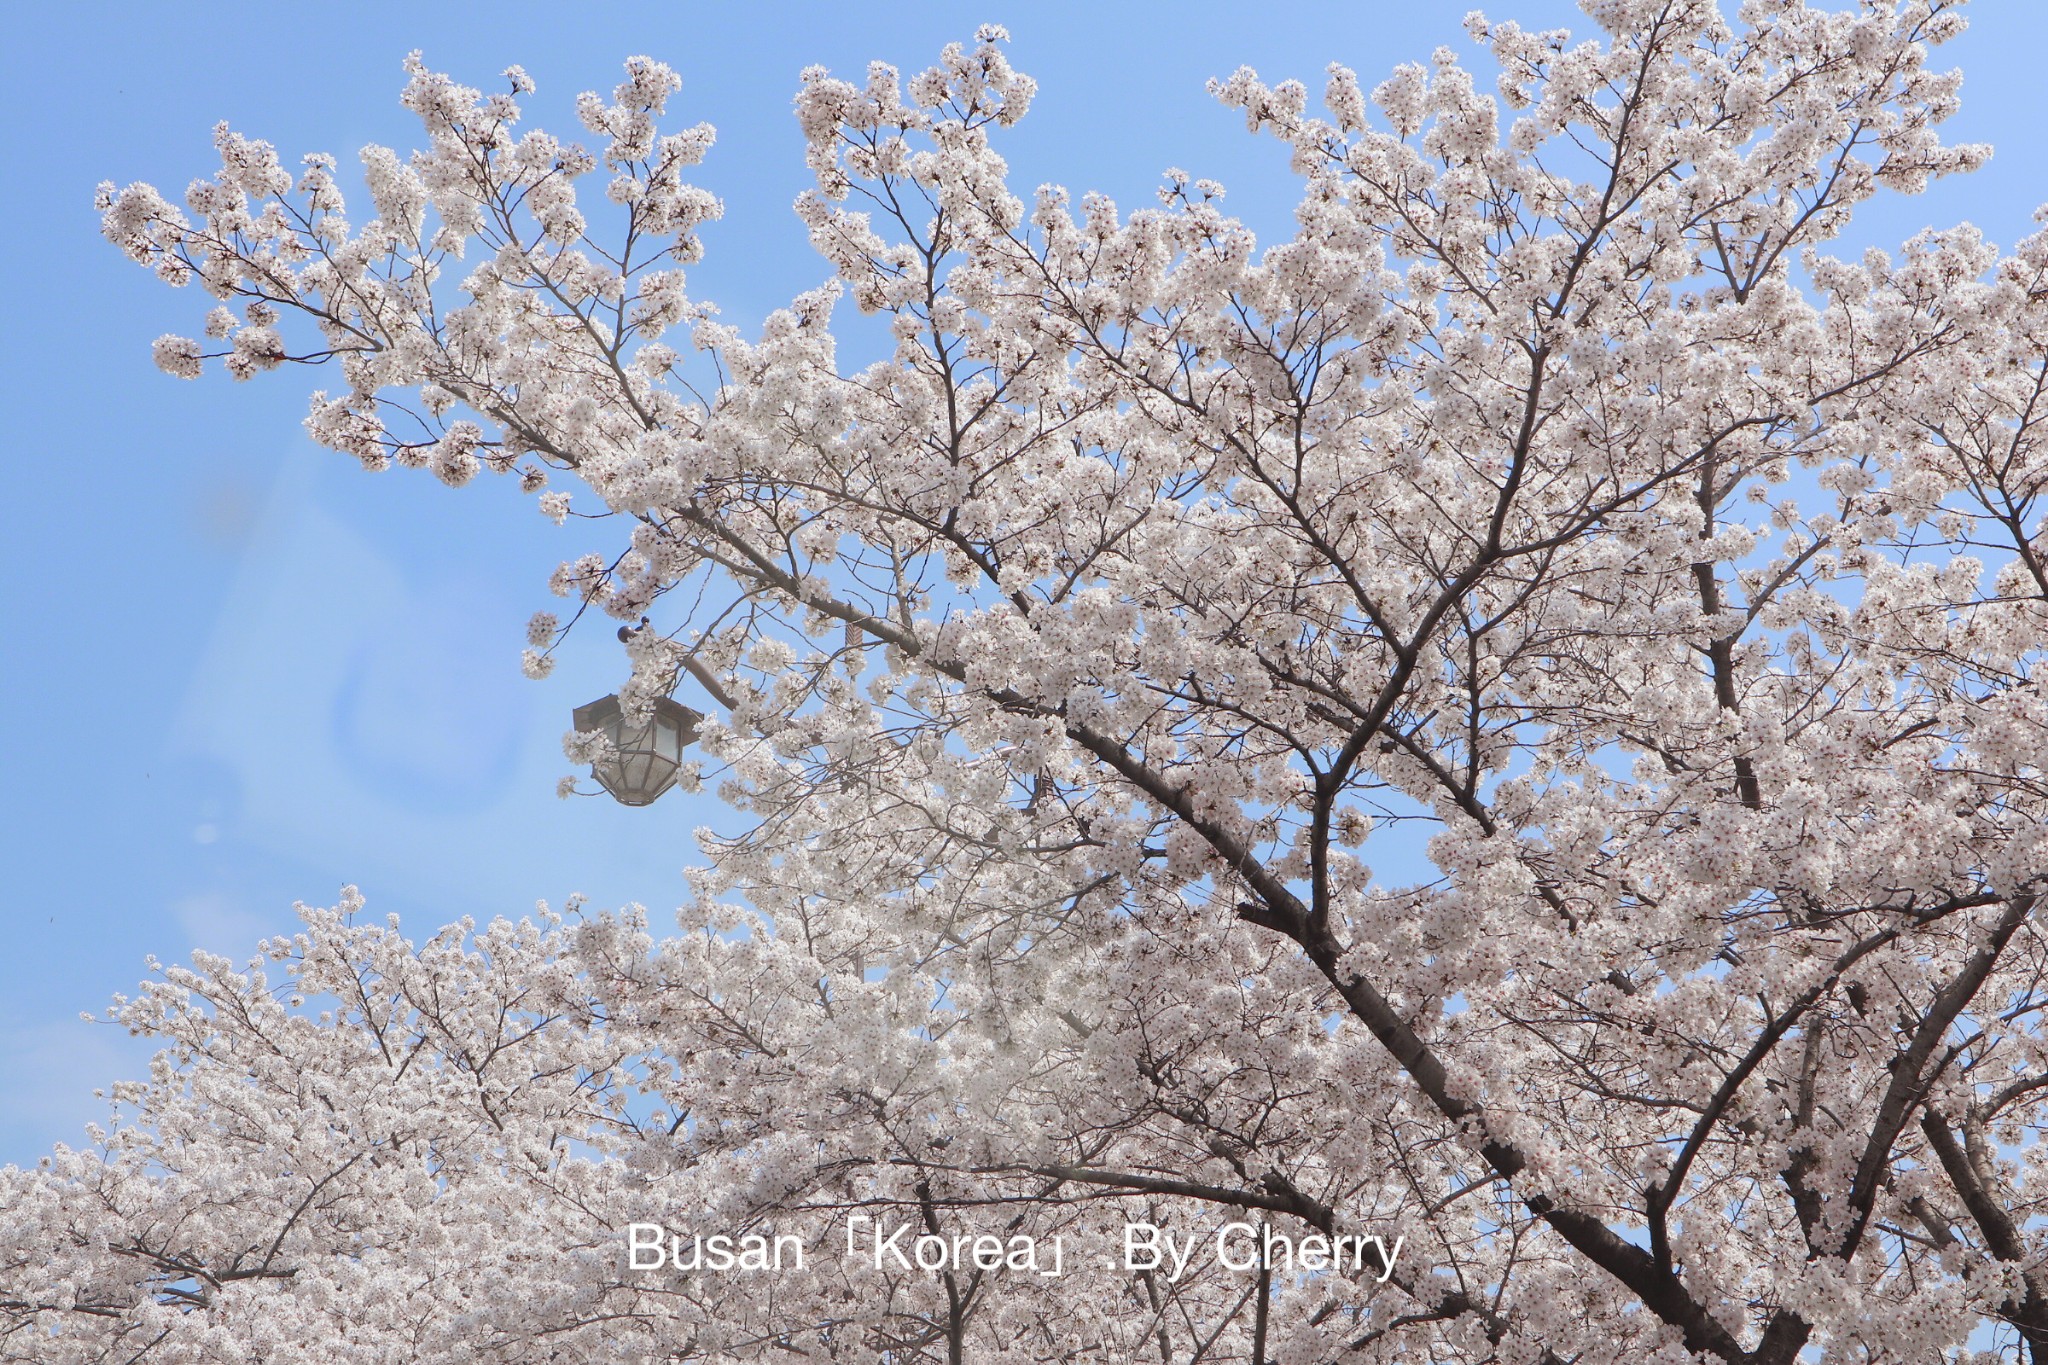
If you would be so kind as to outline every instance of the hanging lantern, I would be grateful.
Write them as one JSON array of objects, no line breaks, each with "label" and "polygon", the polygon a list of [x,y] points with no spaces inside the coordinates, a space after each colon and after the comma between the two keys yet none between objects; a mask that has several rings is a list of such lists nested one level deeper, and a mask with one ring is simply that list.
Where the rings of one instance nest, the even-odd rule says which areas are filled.
[{"label": "hanging lantern", "polygon": [[630,806],[647,806],[675,784],[684,749],[694,738],[703,715],[666,697],[656,700],[648,719],[638,724],[628,722],[616,693],[573,709],[573,727],[578,732],[602,731],[610,745],[611,753],[593,767],[593,776],[618,802]]}]

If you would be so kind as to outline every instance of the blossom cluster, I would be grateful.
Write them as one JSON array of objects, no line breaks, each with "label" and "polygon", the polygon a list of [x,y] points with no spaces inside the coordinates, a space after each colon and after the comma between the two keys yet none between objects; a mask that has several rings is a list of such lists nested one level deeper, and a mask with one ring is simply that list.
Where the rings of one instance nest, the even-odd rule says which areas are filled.
[{"label": "blossom cluster", "polygon": [[[629,706],[685,686],[712,712],[697,740],[721,795],[754,823],[707,846],[678,935],[657,938],[639,912],[453,929],[418,946],[342,912],[309,912],[282,988],[209,957],[118,1009],[170,1048],[98,1147],[0,1178],[0,1331],[52,1359],[287,1360],[344,1338],[366,1359],[966,1360],[1922,1361],[2048,1335],[2048,1055],[2037,904],[2047,880],[2048,231],[2001,250],[1967,225],[1861,253],[1839,247],[1860,203],[1977,167],[1986,149],[1941,141],[1960,81],[1926,59],[1961,23],[1947,0],[1876,0],[1839,13],[1796,0],[1599,0],[1593,40],[1472,17],[1493,85],[1449,48],[1372,86],[1336,67],[1322,93],[1238,70],[1211,91],[1284,148],[1304,186],[1292,236],[1261,245],[1208,182],[1171,172],[1154,205],[1012,187],[1001,141],[1035,94],[990,28],[917,75],[804,73],[795,108],[817,187],[796,208],[834,278],[743,336],[683,291],[718,201],[681,181],[711,133],[661,133],[674,73],[636,57],[614,94],[576,102],[598,152],[518,127],[524,72],[491,96],[409,63],[423,150],[364,153],[374,217],[350,225],[329,157],[288,174],[267,145],[221,130],[222,170],[175,205],[146,184],[102,191],[105,233],[137,262],[216,298],[204,335],[155,345],[173,375],[331,361],[307,429],[369,467],[422,466],[449,483],[516,469],[547,515],[614,518],[615,552],[565,562],[550,582],[576,615],[533,620],[532,674],[591,606],[625,622]],[[1258,1217],[1291,1235],[1403,1231],[1414,1259],[1388,1275],[1164,1279],[1110,1268],[1042,1282],[957,1275],[649,1282],[621,1268],[630,1222],[823,1235],[849,1209],[912,1217],[934,1233],[1053,1236],[1129,1215],[1189,1233]],[[888,355],[843,363],[832,326],[840,303],[887,317]],[[602,168],[620,235],[601,246],[575,186]],[[717,386],[693,387],[673,334],[716,364]]]}]

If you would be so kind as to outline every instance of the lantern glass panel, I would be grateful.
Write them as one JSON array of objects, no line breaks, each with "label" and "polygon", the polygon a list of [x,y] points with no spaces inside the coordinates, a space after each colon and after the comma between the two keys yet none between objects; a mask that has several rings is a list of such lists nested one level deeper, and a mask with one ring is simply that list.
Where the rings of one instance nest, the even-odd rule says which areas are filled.
[{"label": "lantern glass panel", "polygon": [[593,776],[617,801],[634,807],[650,804],[674,785],[685,747],[694,737],[703,715],[668,698],[657,699],[644,722],[629,723],[615,693],[575,709],[572,723],[579,732],[602,731],[613,752],[593,767]]}]

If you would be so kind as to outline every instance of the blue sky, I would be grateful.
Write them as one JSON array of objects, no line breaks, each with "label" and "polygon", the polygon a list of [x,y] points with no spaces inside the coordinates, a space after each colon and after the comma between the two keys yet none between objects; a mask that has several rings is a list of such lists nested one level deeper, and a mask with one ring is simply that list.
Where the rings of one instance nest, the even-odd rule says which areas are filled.
[{"label": "blue sky", "polygon": [[[727,201],[691,287],[744,327],[825,276],[788,207],[806,181],[790,99],[807,63],[855,75],[874,57],[914,70],[985,20],[1009,25],[1015,62],[1041,81],[1035,110],[1005,144],[1020,187],[1051,180],[1141,203],[1169,164],[1226,183],[1231,207],[1268,238],[1285,230],[1293,200],[1283,152],[1205,96],[1202,82],[1244,64],[1318,88],[1329,60],[1352,64],[1368,82],[1461,36],[1464,0],[1252,6],[1137,3],[708,6],[499,3],[24,7],[10,19],[0,91],[6,119],[4,253],[14,272],[0,338],[11,428],[0,685],[0,875],[0,1162],[29,1160],[104,1112],[92,1089],[143,1068],[145,1044],[78,1018],[142,976],[145,954],[175,961],[196,945],[242,957],[261,936],[293,928],[292,902],[330,903],[346,881],[423,934],[448,918],[523,913],[537,897],[675,905],[697,827],[722,820],[713,801],[672,795],[644,810],[553,797],[570,707],[611,689],[621,667],[607,629],[573,640],[545,683],[519,677],[523,629],[557,560],[608,545],[608,525],[555,528],[498,480],[451,492],[420,473],[371,476],[299,435],[306,393],[321,377],[289,369],[238,387],[219,374],[185,385],[153,370],[147,344],[162,331],[196,332],[207,300],[161,287],[98,238],[91,197],[96,181],[149,179],[173,195],[213,166],[209,128],[223,117],[286,155],[413,143],[396,95],[407,50],[476,85],[521,62],[540,85],[528,117],[564,129],[577,91],[611,88],[624,56],[645,51],[683,74],[672,116],[717,124],[720,142],[697,179]],[[1925,225],[1968,219],[2010,243],[2048,193],[2040,54],[2048,45],[2048,5],[1978,0],[1970,33],[1936,57],[1966,70],[1965,107],[1947,133],[1998,147],[1987,171],[1868,211],[1855,237],[1889,245]],[[1559,0],[1522,0],[1489,11],[1529,23],[1590,27]]]}]

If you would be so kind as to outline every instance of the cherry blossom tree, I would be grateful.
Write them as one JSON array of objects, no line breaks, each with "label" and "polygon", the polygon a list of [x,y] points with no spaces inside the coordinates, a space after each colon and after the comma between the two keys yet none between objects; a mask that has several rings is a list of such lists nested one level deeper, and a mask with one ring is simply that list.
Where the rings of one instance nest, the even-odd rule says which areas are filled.
[{"label": "cherry blossom tree", "polygon": [[[349,222],[332,157],[287,170],[269,145],[220,130],[221,171],[174,203],[144,183],[101,191],[106,236],[142,266],[215,298],[201,337],[155,343],[172,375],[329,364],[306,429],[368,467],[516,477],[549,517],[610,517],[617,553],[564,563],[529,638],[533,675],[593,610],[623,621],[629,711],[679,688],[707,712],[700,753],[749,832],[710,845],[674,935],[633,909],[452,926],[416,943],[347,896],[245,966],[208,955],[160,973],[112,1016],[166,1046],[93,1146],[0,1174],[0,1359],[47,1362],[784,1360],[1546,1362],[2048,1360],[2048,952],[2035,911],[2048,875],[2048,703],[2036,679],[2048,637],[2048,232],[2002,252],[1968,225],[1844,259],[1827,253],[1864,200],[1976,167],[1987,152],[1938,139],[1960,81],[1925,64],[1961,18],[1946,0],[1820,10],[1794,0],[1586,0],[1597,40],[1468,20],[1495,91],[1448,49],[1370,89],[1333,66],[1322,100],[1241,69],[1212,92],[1285,147],[1304,188],[1291,238],[1258,246],[1208,182],[1169,172],[1156,207],[1012,188],[1000,147],[1034,93],[990,27],[918,75],[804,73],[797,108],[817,185],[797,208],[834,277],[744,338],[684,290],[717,200],[683,181],[711,130],[658,131],[677,78],[646,57],[576,109],[596,151],[519,126],[523,71],[487,95],[411,61],[403,99],[425,125],[420,152],[363,151],[370,212]],[[635,1269],[633,1225],[797,1241],[802,1270]],[[841,362],[832,317],[847,305],[885,319],[894,351],[864,366]],[[1254,1233],[1370,1251],[1244,1267]],[[904,1225],[955,1257],[903,1266],[861,1239]],[[960,1259],[977,1237],[1064,1256],[1059,1266]],[[1202,1251],[1128,1256],[1132,1225]]]}]

